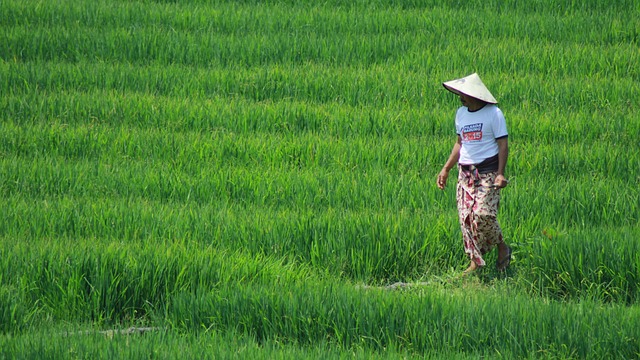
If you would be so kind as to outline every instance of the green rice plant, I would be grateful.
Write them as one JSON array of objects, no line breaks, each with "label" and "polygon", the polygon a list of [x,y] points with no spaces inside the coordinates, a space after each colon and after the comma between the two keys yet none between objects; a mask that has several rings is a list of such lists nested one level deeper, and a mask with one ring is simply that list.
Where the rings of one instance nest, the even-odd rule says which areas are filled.
[{"label": "green rice plant", "polygon": [[637,253],[638,244],[636,240],[634,227],[609,228],[598,227],[576,231],[571,233],[559,233],[544,228],[544,236],[539,236],[523,249],[522,265],[530,270],[521,279],[529,284],[535,293],[558,298],[585,298],[595,300],[633,304],[638,304],[638,278],[640,271]]},{"label": "green rice plant", "polygon": [[5,334],[9,333],[18,334],[30,328],[35,323],[40,316],[40,310],[29,307],[24,301],[23,293],[17,290],[18,285],[0,278],[0,308],[0,334]]},{"label": "green rice plant", "polygon": [[[25,347],[56,357],[138,356],[150,347],[171,358],[171,346],[193,349],[194,358],[208,352],[212,335],[222,357],[235,355],[234,345],[251,349],[247,357],[344,357],[355,352],[362,356],[565,358],[637,357],[639,352],[633,325],[637,322],[638,262],[634,236],[638,231],[638,159],[633,149],[640,126],[632,100],[638,97],[638,1],[471,1],[461,5],[456,1],[329,1],[321,3],[229,1],[47,2],[10,0],[0,3],[0,256],[0,332],[0,356],[9,358]],[[472,281],[443,281],[466,262],[457,225],[454,186],[438,191],[433,180],[455,140],[453,117],[459,100],[441,88],[441,81],[478,71],[498,98],[509,123],[511,152],[507,173],[512,182],[503,192],[500,222],[516,256],[506,276],[486,268]],[[171,331],[138,338],[113,339],[136,344],[124,355],[116,342],[72,337],[47,342],[54,331],[31,335],[40,325],[56,329],[61,323],[90,328],[134,324],[167,326]],[[388,292],[368,287],[398,281],[427,283],[410,291]]]},{"label": "green rice plant", "polygon": [[262,256],[255,258],[238,252],[232,253],[218,249],[176,242],[167,245],[159,253],[155,246],[118,244],[98,239],[89,239],[64,242],[42,242],[36,249],[20,243],[11,245],[5,238],[2,247],[11,249],[11,254],[2,270],[3,288],[15,290],[8,299],[23,299],[23,302],[9,301],[3,311],[7,318],[6,324],[15,324],[9,330],[19,330],[22,326],[15,321],[43,321],[48,317],[100,324],[127,323],[142,321],[148,316],[158,316],[175,294],[214,289],[225,283],[247,283],[278,279],[284,283],[297,282],[312,276],[303,265],[293,267],[275,259]]},{"label": "green rice plant", "polygon": [[[248,334],[261,342],[275,338],[294,343],[329,341],[347,348],[360,344],[365,348],[381,350],[387,347],[419,353],[435,351],[440,354],[453,353],[478,354],[507,354],[518,357],[533,357],[554,353],[558,356],[586,358],[602,356],[615,348],[618,356],[632,356],[638,350],[634,332],[634,320],[627,318],[613,324],[601,316],[637,316],[636,311],[625,307],[604,307],[588,302],[570,305],[553,302],[547,303],[527,297],[509,295],[489,296],[471,287],[464,293],[454,294],[433,288],[427,288],[413,295],[402,292],[389,292],[377,290],[355,290],[337,286],[311,287],[307,286],[285,293],[267,286],[222,289],[216,293],[176,297],[171,311],[180,327],[226,329]],[[366,291],[359,295],[353,292]]]},{"label": "green rice plant", "polygon": [[[80,327],[76,329],[42,329],[16,337],[0,337],[0,356],[8,358],[25,357],[54,358],[77,357],[99,359],[125,358],[132,359],[146,359],[150,356],[159,357],[174,357],[176,349],[180,349],[181,356],[192,358],[212,359],[242,357],[248,357],[256,359],[311,359],[324,358],[347,359],[406,359],[411,358],[422,359],[424,356],[391,349],[381,352],[360,348],[345,351],[327,343],[304,347],[293,344],[284,344],[277,339],[259,342],[249,336],[240,333],[208,331],[204,333],[187,334],[164,329],[155,329],[140,333],[136,331],[127,332],[133,328],[101,330],[89,330]],[[448,357],[454,359],[471,359],[472,357],[459,354]],[[148,329],[142,327],[134,329]]]}]

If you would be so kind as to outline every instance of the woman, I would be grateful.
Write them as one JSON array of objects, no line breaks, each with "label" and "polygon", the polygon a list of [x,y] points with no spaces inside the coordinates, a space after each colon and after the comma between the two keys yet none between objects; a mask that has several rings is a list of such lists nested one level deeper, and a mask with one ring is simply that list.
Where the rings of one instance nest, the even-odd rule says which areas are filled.
[{"label": "woman", "polygon": [[505,244],[497,218],[501,189],[507,186],[508,182],[505,178],[504,173],[508,156],[508,136],[506,122],[502,111],[496,106],[497,102],[476,73],[466,77],[442,83],[446,89],[458,95],[463,105],[456,112],[455,125],[458,136],[448,159],[437,178],[437,185],[442,191],[445,187],[450,170],[458,163],[457,204],[465,251],[470,259],[470,264],[464,273],[468,274],[485,265],[483,256],[497,246],[498,252],[497,269],[503,272],[511,263],[511,249]]}]

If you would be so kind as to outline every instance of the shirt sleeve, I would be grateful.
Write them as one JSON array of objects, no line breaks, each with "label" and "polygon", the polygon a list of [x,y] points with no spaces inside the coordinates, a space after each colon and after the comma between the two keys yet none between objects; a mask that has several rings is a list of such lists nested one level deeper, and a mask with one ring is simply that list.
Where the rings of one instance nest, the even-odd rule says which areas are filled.
[{"label": "shirt sleeve", "polygon": [[455,126],[456,134],[460,136],[461,134],[461,128],[459,118],[459,114],[460,110],[459,108],[456,112],[455,121]]},{"label": "shirt sleeve", "polygon": [[494,137],[497,139],[505,137],[509,136],[508,135],[507,127],[505,118],[501,110],[497,109],[495,114],[493,127]]}]

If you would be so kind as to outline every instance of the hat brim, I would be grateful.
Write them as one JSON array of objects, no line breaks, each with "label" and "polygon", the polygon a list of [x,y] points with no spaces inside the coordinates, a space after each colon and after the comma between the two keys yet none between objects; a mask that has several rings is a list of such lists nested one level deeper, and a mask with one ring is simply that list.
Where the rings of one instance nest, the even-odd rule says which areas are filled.
[{"label": "hat brim", "polygon": [[477,99],[484,102],[489,103],[495,104],[498,102],[490,102],[471,95],[449,87],[447,85],[443,84],[443,87],[452,93],[459,96],[462,95],[463,95]]},{"label": "hat brim", "polygon": [[454,80],[453,80],[442,83],[445,89],[457,95],[461,95],[461,94],[492,104],[497,104],[497,101],[489,91],[476,73],[475,73],[463,78]]}]

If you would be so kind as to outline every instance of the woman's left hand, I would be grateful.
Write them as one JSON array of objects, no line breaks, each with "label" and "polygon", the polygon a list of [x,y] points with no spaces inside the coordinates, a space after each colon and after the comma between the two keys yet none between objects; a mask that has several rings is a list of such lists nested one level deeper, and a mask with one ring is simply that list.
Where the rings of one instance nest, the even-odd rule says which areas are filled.
[{"label": "woman's left hand", "polygon": [[505,175],[497,175],[494,181],[494,186],[497,188],[505,188],[508,184],[508,180],[503,176]]}]

